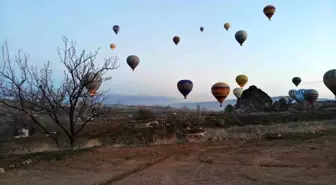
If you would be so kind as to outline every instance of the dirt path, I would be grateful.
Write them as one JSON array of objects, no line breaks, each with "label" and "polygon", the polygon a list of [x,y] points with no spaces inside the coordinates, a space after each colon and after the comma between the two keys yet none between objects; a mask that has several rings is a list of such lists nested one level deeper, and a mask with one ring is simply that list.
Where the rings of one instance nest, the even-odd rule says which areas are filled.
[{"label": "dirt path", "polygon": [[272,141],[261,141],[242,144],[235,141],[228,141],[218,144],[205,145],[201,144],[173,145],[139,148],[107,148],[99,149],[78,156],[74,156],[60,161],[40,162],[25,169],[13,170],[0,177],[0,184],[13,185],[27,185],[31,184],[38,185],[61,185],[65,184],[80,185],[91,185],[95,184],[104,185],[114,184],[119,185],[133,184],[142,185],[186,185],[191,184],[195,185],[209,184],[213,185],[220,184],[245,184],[296,185],[302,184],[313,185],[329,185],[336,184],[336,137],[329,136],[305,141],[290,140]]}]

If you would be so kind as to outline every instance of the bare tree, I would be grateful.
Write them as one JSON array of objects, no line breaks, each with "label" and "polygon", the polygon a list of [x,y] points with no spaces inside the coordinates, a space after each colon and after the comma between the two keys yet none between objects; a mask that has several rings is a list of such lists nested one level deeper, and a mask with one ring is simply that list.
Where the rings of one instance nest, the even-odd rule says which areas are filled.
[{"label": "bare tree", "polygon": [[[63,49],[58,48],[58,53],[61,63],[65,68],[63,81],[57,85],[53,83],[52,72],[50,68],[50,62],[47,62],[40,70],[35,66],[28,65],[28,55],[22,55],[20,49],[15,57],[10,57],[7,42],[5,42],[2,48],[3,59],[2,66],[0,64],[0,104],[4,105],[11,109],[20,111],[28,116],[39,129],[42,132],[51,136],[59,146],[59,140],[51,133],[52,131],[47,129],[46,124],[37,117],[42,114],[47,116],[51,119],[53,124],[57,126],[67,138],[71,147],[74,147],[75,142],[78,135],[91,120],[106,115],[110,109],[102,105],[105,99],[107,90],[98,92],[94,97],[88,95],[86,87],[88,83],[92,83],[99,76],[103,76],[108,71],[119,68],[117,57],[112,57],[106,58],[101,66],[97,65],[95,61],[99,50],[98,48],[94,53],[89,53],[84,50],[80,52],[76,51],[76,42],[71,42],[65,37],[63,37],[64,47]],[[85,75],[93,72],[95,75],[91,81],[84,80]],[[111,77],[104,77],[103,81],[111,80]],[[83,114],[89,115],[83,121]],[[80,125],[76,122],[81,119]]]}]

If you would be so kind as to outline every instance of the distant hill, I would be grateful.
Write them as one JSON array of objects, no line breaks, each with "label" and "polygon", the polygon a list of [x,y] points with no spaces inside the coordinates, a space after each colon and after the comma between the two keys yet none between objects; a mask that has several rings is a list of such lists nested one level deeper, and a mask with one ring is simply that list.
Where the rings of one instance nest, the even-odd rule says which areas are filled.
[{"label": "distant hill", "polygon": [[[111,94],[109,98],[105,101],[105,104],[115,104],[119,102],[120,104],[127,105],[169,105],[175,108],[180,108],[184,106],[186,106],[190,109],[196,109],[198,105],[209,110],[223,110],[226,105],[231,104],[233,105],[236,104],[236,99],[231,99],[225,100],[222,108],[220,107],[218,102],[216,101],[202,102],[191,102],[187,100],[185,101],[187,102],[181,102],[181,100],[176,98],[161,96],[153,96],[133,95]],[[278,97],[271,97],[273,101],[277,101],[279,100],[281,96],[276,96]],[[321,98],[317,100],[320,101],[326,101],[331,100],[326,98]]]},{"label": "distant hill", "polygon": [[177,99],[176,98],[160,96],[153,96],[133,95],[127,95],[115,94],[111,94],[104,103],[107,104],[117,104],[117,103],[125,105],[168,105],[172,103],[177,101]]}]

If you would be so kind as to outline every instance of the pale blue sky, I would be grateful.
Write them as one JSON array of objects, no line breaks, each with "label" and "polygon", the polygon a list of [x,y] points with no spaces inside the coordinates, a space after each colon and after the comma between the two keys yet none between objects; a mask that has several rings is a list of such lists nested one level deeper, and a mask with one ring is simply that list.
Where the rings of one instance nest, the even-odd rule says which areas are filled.
[{"label": "pale blue sky", "polygon": [[[321,81],[324,73],[328,70],[336,67],[336,51],[335,46],[336,36],[336,0],[311,1],[305,0],[210,0],[206,1],[196,0],[95,0],[0,0],[0,21],[1,25],[0,34],[0,41],[8,40],[10,48],[14,51],[20,48],[30,55],[31,63],[39,65],[48,60],[52,62],[55,78],[62,76],[63,67],[60,63],[56,51],[57,46],[62,46],[61,36],[65,35],[78,43],[78,47],[92,51],[97,47],[101,48],[97,63],[101,62],[103,58],[113,55],[119,55],[121,67],[117,70],[110,73],[114,78],[110,81],[105,83],[103,88],[111,88],[111,92],[133,94],[159,95],[177,97],[182,97],[176,89],[176,82],[181,79],[191,79],[194,83],[194,88],[188,97],[189,100],[201,101],[214,99],[210,91],[211,86],[218,81],[223,81],[229,84],[233,90],[236,86],[235,77],[239,74],[245,74],[249,76],[249,82],[247,86],[254,84],[272,96],[287,95],[288,90],[295,87],[291,81],[292,77],[299,76],[303,79],[302,88],[316,88],[320,93],[320,97],[334,97],[330,91],[321,83],[306,83],[304,82]],[[126,63],[126,57],[132,54],[138,55],[142,61],[133,73]],[[248,39],[241,48],[234,38],[234,33],[242,28],[248,32]],[[264,6],[272,3],[277,9],[271,21],[267,20],[262,11]],[[177,46],[173,45],[172,38],[176,35],[180,36],[182,42]],[[116,24],[120,25],[120,33],[116,36],[111,27]],[[223,25],[226,21],[231,23],[231,28],[228,32],[224,30]],[[117,47],[116,51],[110,51],[109,43],[116,43]],[[201,25],[205,28],[203,34],[198,30]],[[232,92],[229,98],[233,98]]]}]

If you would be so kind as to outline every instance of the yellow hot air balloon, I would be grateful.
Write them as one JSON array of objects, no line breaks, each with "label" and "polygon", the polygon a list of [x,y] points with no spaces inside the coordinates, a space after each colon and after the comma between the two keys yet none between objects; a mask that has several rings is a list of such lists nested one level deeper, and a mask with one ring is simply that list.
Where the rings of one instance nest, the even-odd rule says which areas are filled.
[{"label": "yellow hot air balloon", "polygon": [[238,75],[236,78],[236,81],[238,85],[242,88],[245,86],[248,81],[248,77],[246,75],[240,74],[242,75]]},{"label": "yellow hot air balloon", "polygon": [[214,84],[211,89],[213,95],[217,100],[220,104],[220,107],[222,107],[222,104],[226,98],[229,94],[230,93],[230,89],[229,85],[223,82],[219,82],[215,84]]},{"label": "yellow hot air balloon", "polygon": [[328,71],[324,74],[323,79],[324,83],[327,88],[335,95],[335,99],[336,97],[336,69],[333,69]]},{"label": "yellow hot air balloon", "polygon": [[110,44],[110,47],[113,51],[116,47],[116,45],[114,44]]}]

